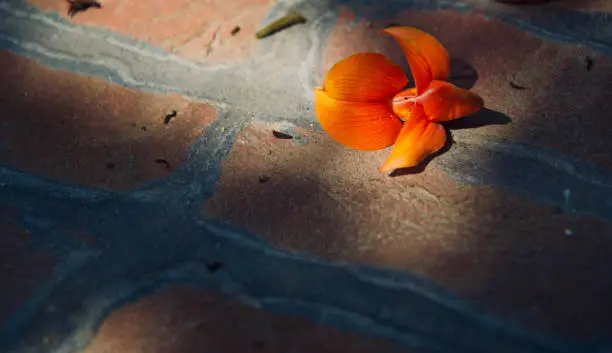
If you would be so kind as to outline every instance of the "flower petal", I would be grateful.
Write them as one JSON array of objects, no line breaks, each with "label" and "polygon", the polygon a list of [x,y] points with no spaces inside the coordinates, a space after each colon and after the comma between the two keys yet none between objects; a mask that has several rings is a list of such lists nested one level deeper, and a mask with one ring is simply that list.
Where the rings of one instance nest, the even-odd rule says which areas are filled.
[{"label": "flower petal", "polygon": [[398,66],[392,63],[388,58],[381,54],[377,53],[358,53],[342,60],[335,64],[329,71],[324,80],[323,88],[331,98],[338,100],[366,102],[367,101],[378,101],[389,100],[405,86],[408,84],[408,80],[402,69]]},{"label": "flower petal", "polygon": [[446,80],[450,73],[450,58],[447,51],[439,41],[431,35],[416,28],[399,26],[385,29],[382,31],[392,36],[399,44],[408,62],[419,94],[426,90],[432,80]]},{"label": "flower petal", "polygon": [[441,149],[446,144],[446,132],[442,126],[427,119],[422,107],[417,106],[409,120],[405,122],[390,154],[380,170],[382,172],[403,168],[413,167],[421,163],[425,158]]},{"label": "flower petal", "polygon": [[414,100],[423,105],[427,118],[435,122],[447,121],[467,116],[473,114],[483,107],[484,103],[483,99],[477,94],[459,87],[447,82],[441,81],[432,81],[428,89],[420,96]]},{"label": "flower petal", "polygon": [[334,140],[343,145],[350,148],[369,151],[381,149],[392,146],[402,127],[402,123],[393,112],[389,103],[371,102],[351,102],[332,99],[324,90],[316,88],[314,100],[316,113],[322,127]]}]

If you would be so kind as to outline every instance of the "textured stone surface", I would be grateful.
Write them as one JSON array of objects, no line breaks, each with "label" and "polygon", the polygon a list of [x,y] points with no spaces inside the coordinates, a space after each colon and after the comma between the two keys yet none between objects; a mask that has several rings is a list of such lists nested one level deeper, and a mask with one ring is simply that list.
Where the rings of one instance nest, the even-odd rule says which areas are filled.
[{"label": "textured stone surface", "polygon": [[[0,47],[64,71],[42,70],[30,61],[6,59],[10,70],[4,74],[13,85],[5,97],[14,113],[2,122],[0,141],[20,152],[0,158],[0,203],[20,214],[20,225],[32,231],[33,246],[61,252],[62,262],[39,290],[24,290],[25,302],[0,329],[0,351],[10,353],[52,353],[77,351],[88,345],[108,313],[112,311],[93,347],[137,350],[154,343],[160,351],[197,347],[202,342],[223,348],[226,341],[215,327],[187,327],[183,325],[208,297],[214,310],[228,302],[213,295],[176,291],[140,300],[150,290],[170,283],[189,284],[240,298],[262,309],[303,317],[328,328],[245,308],[238,309],[241,322],[275,321],[270,326],[288,334],[297,326],[326,333],[315,337],[313,350],[339,350],[328,343],[331,327],[386,339],[406,348],[432,353],[564,353],[601,352],[610,338],[609,234],[612,217],[612,174],[593,168],[593,163],[609,170],[609,147],[599,141],[608,134],[605,96],[612,42],[611,20],[605,12],[569,10],[570,2],[552,2],[546,6],[509,6],[487,0],[444,1],[410,0],[383,3],[371,0],[248,2],[103,2],[103,7],[66,17],[66,2],[31,2],[41,7],[27,7],[24,1],[0,0]],[[453,146],[419,174],[387,178],[377,172],[387,153],[359,153],[336,146],[324,134],[303,130],[291,140],[273,139],[270,126],[253,124],[234,141],[236,133],[253,122],[288,122],[315,129],[311,87],[335,61],[358,50],[380,50],[402,61],[395,43],[374,31],[397,22],[417,26],[436,34],[464,63],[473,65],[480,76],[475,89],[515,121],[504,125],[500,115],[489,113],[455,124]],[[268,22],[295,5],[310,21],[257,42],[252,35],[259,22]],[[115,163],[116,180],[92,166],[98,154],[106,159],[138,150],[128,173]],[[184,163],[167,178],[149,171],[147,162],[162,152],[174,152]],[[181,113],[167,126],[158,125],[169,105],[178,105],[198,116],[173,137],[165,135],[180,123]],[[39,123],[52,112],[76,118],[69,128]],[[136,91],[175,93],[218,105],[218,120],[214,110],[178,98]],[[85,184],[127,189],[160,177],[143,188],[118,192],[80,188]],[[230,342],[246,347],[256,338],[235,330]],[[100,141],[114,146],[79,155],[70,146],[100,147]],[[158,135],[145,137],[137,129],[141,122]],[[332,341],[353,342],[358,336],[337,334]],[[21,267],[22,272],[38,269],[35,260]],[[511,78],[526,89],[508,90]],[[303,256],[273,248],[262,239]],[[117,84],[108,87],[87,74]],[[255,334],[275,342],[263,329]],[[42,126],[40,131],[30,128],[33,120]],[[129,99],[131,109],[118,109]],[[497,316],[481,315],[482,307]],[[297,347],[279,342],[279,349]],[[542,338],[542,331],[559,335]],[[150,325],[134,324],[138,317]],[[291,342],[303,342],[298,333]]]},{"label": "textured stone surface", "polygon": [[230,298],[188,287],[175,287],[127,305],[111,314],[103,323],[96,337],[83,353],[121,352],[128,353],[146,352],[157,353],[184,353],[215,352],[219,353],[248,352],[280,353],[284,352],[307,353],[313,352],[330,353],[342,352],[351,353],[369,353],[373,352],[388,353],[410,352],[382,341],[343,332],[284,315],[273,314],[248,306]]},{"label": "textured stone surface", "polygon": [[[83,25],[104,28],[147,42],[190,60],[211,63],[223,63],[227,61],[244,60],[249,58],[250,54],[259,45],[254,39],[254,34],[259,28],[259,24],[265,17],[273,2],[269,0],[193,1],[187,0],[146,2],[134,0],[126,1],[106,0],[101,2],[102,7],[98,9],[92,8],[87,11],[77,13],[73,18],[74,22]],[[49,0],[28,0],[28,2],[44,11],[55,11],[67,17],[68,5],[67,1]],[[239,25],[240,31],[234,34],[231,33]]]},{"label": "textured stone surface", "polygon": [[[153,94],[109,84],[101,79],[77,75],[44,67],[35,62],[7,52],[0,52],[0,88],[2,95],[3,118],[0,124],[0,163],[25,171],[68,182],[89,185],[123,189],[138,186],[158,178],[165,177],[185,159],[188,148],[203,131],[216,117],[215,109],[205,104],[191,102],[175,94],[167,95]],[[174,110],[178,113],[166,126],[163,118]]]},{"label": "textured stone surface", "polygon": [[481,7],[485,7],[489,6],[494,7],[499,7],[507,11],[530,12],[543,11],[549,11],[552,9],[570,9],[588,13],[589,12],[608,12],[612,11],[612,6],[609,1],[605,0],[465,0],[466,2],[476,4]]},{"label": "textured stone surface", "polygon": [[560,0],[556,5],[560,5],[569,8],[584,11],[591,11],[612,12],[612,2],[605,0],[584,0],[580,1],[572,0]]},{"label": "textured stone surface", "polygon": [[388,151],[361,153],[342,148],[322,134],[302,131],[298,141],[277,139],[270,132],[279,126],[256,124],[244,131],[239,137],[223,168],[222,176],[215,194],[204,206],[205,215],[226,220],[260,234],[277,246],[310,254],[317,257],[402,269],[423,275],[450,290],[475,300],[497,313],[537,328],[575,336],[594,338],[609,333],[612,326],[610,315],[612,284],[604,278],[605,269],[612,265],[612,226],[596,219],[568,214],[486,187],[460,187],[432,164],[421,174],[389,178],[377,172]]},{"label": "textured stone surface", "polygon": [[[36,294],[38,288],[47,280],[53,276],[57,261],[52,254],[48,253],[37,247],[28,231],[19,227],[18,222],[18,212],[4,207],[0,207],[0,286],[2,294],[0,298],[0,326],[6,324],[6,320],[30,297]],[[53,310],[52,306],[47,310]]]},{"label": "textured stone surface", "polygon": [[339,22],[334,28],[323,57],[321,77],[337,61],[356,52],[374,50],[386,53],[396,62],[404,64],[405,59],[398,56],[398,46],[387,39],[379,39],[384,35],[376,33],[389,23],[414,26],[433,34],[445,45],[451,55],[465,64],[456,67],[453,76],[458,77],[470,73],[470,66],[476,71],[478,78],[473,90],[482,96],[487,108],[504,114],[513,120],[511,124],[482,126],[472,130],[473,134],[484,136],[495,136],[553,149],[567,155],[594,163],[605,169],[612,170],[612,146],[606,142],[612,131],[612,121],[603,118],[612,107],[608,98],[612,93],[612,59],[579,46],[562,45],[543,40],[498,21],[489,20],[476,14],[463,14],[450,11],[405,11],[394,18],[376,22],[361,20],[349,22],[355,16],[347,9],[341,9]]}]

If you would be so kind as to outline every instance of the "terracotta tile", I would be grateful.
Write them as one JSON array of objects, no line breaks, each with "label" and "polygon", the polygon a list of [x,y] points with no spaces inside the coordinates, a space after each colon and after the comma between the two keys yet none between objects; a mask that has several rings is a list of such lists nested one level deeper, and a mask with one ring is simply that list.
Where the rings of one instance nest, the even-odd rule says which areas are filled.
[{"label": "terracotta tile", "polygon": [[93,342],[85,349],[84,353],[120,352],[129,353],[145,352],[149,353],[184,353],[208,351],[223,353],[246,352],[293,352],[297,353],[322,352],[370,353],[375,352],[385,353],[408,352],[385,342],[367,338],[360,335],[346,333],[300,319],[272,313],[249,307],[226,297],[188,287],[174,287],[126,306],[114,312],[105,320]]},{"label": "terracotta tile", "polygon": [[517,10],[527,12],[546,11],[547,8],[562,8],[576,10],[586,12],[608,12],[612,11],[612,4],[606,0],[475,0],[471,1],[481,5],[486,5],[490,3],[500,3],[506,6],[511,6],[511,8],[503,8],[512,11]]},{"label": "terracotta tile", "polygon": [[300,129],[301,141],[308,140],[308,144],[274,138],[271,133],[274,126],[256,124],[242,132],[224,165],[216,193],[204,205],[204,217],[223,220],[248,229],[281,248],[296,250],[322,258],[404,269],[424,276],[452,291],[474,300],[493,312],[535,328],[580,337],[594,337],[612,330],[612,284],[606,271],[612,264],[612,226],[596,219],[568,214],[559,214],[554,210],[489,187],[464,187],[456,184],[431,163],[422,174],[390,178],[377,171],[389,151],[361,153],[343,148],[322,134]]},{"label": "terracotta tile", "polygon": [[[483,97],[487,108],[504,113],[513,120],[505,125],[490,125],[470,130],[475,134],[500,137],[534,144],[594,163],[606,169],[612,169],[612,145],[608,143],[608,138],[612,133],[612,123],[607,117],[612,104],[609,98],[612,93],[612,59],[578,46],[563,45],[543,40],[495,20],[489,20],[479,15],[440,11],[404,11],[395,18],[370,22],[359,20],[348,23],[352,16],[349,10],[343,9],[329,40],[321,64],[321,78],[334,63],[355,52],[373,50],[388,54],[395,62],[404,64],[405,59],[398,55],[399,47],[387,39],[382,39],[378,31],[390,23],[413,26],[424,30],[436,36],[462,65],[454,67],[454,76],[470,71],[470,66],[478,73],[478,79],[473,89]],[[525,89],[512,88],[511,83],[515,85]],[[587,62],[592,63],[587,71]]]},{"label": "terracotta tile", "polygon": [[37,288],[52,277],[57,263],[55,257],[34,246],[33,242],[26,230],[20,228],[18,224],[18,212],[4,207],[0,207],[0,287],[2,291],[0,298],[0,326],[31,296],[36,293]]},{"label": "terracotta tile", "polygon": [[[93,8],[75,15],[71,20],[78,24],[108,29],[149,43],[188,59],[210,63],[245,60],[259,47],[254,35],[274,2],[270,0],[219,0],[197,1],[184,0],[164,1],[104,0],[100,9]],[[27,0],[30,4],[44,11],[55,11],[67,17],[68,5],[67,1],[49,0]],[[233,36],[232,31],[237,25],[242,29]]]},{"label": "terracotta tile", "polygon": [[612,2],[605,0],[583,0],[579,1],[573,0],[559,0],[553,4],[577,10],[586,11],[612,12]]},{"label": "terracotta tile", "polygon": [[[166,176],[186,158],[187,149],[202,133],[203,129],[216,119],[216,110],[208,105],[188,101],[177,95],[154,94],[110,84],[103,80],[51,69],[40,65],[36,62],[7,52],[0,52],[0,66],[6,69],[0,71],[1,104],[3,116],[0,126],[0,163],[21,170],[68,182],[121,189],[130,188]],[[163,118],[174,110],[179,114],[165,126]],[[169,163],[168,167],[163,163],[156,159],[163,159]]]}]

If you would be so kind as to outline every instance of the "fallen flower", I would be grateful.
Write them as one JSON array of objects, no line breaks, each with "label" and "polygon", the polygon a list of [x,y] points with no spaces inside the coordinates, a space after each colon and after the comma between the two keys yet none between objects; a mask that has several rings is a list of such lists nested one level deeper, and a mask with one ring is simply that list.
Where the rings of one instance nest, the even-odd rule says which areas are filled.
[{"label": "fallen flower", "polygon": [[408,83],[408,79],[400,67],[394,64],[382,54],[369,52],[355,54],[336,63],[327,73],[322,87],[315,88],[315,111],[322,127],[336,142],[353,149],[368,151],[378,150],[394,145],[388,158],[381,168],[381,172],[415,166],[422,162],[425,158],[441,149],[446,144],[446,130],[438,123],[470,115],[482,108],[484,103],[481,97],[470,91],[456,86],[446,81],[450,73],[450,58],[446,50],[436,38],[418,29],[409,27],[392,27],[382,30],[398,42],[409,64],[415,83],[415,87],[402,90]]}]

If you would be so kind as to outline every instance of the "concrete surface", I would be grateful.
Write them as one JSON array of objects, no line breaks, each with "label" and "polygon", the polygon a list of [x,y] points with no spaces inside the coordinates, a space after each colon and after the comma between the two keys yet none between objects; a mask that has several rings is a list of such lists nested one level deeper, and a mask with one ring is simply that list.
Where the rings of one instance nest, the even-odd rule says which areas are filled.
[{"label": "concrete surface", "polygon": [[[67,17],[67,3],[58,0],[0,1],[0,81],[2,112],[0,123],[0,290],[0,352],[171,352],[612,352],[612,285],[608,271],[612,263],[612,128],[609,111],[612,106],[612,8],[607,1],[558,1],[536,6],[512,6],[484,0],[308,1],[103,1],[102,7]],[[386,151],[370,153],[351,151],[335,144],[320,130],[312,109],[312,90],[333,63],[357,51],[379,50],[407,68],[396,45],[377,31],[392,23],[419,27],[437,36],[453,56],[453,81],[481,94],[488,110],[449,125],[455,143],[420,170],[388,176],[377,173]],[[291,8],[299,8],[309,21],[257,42],[253,32]],[[290,140],[274,137],[273,129],[291,136]]]}]

